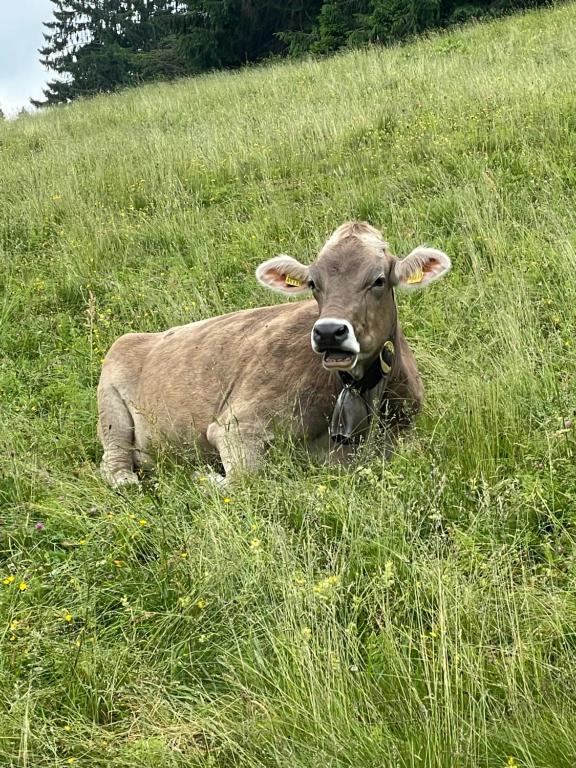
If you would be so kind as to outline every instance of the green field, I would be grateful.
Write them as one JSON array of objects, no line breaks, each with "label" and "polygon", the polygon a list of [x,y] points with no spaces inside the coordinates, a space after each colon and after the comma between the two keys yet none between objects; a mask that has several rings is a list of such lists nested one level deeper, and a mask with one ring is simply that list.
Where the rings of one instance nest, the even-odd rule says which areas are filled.
[{"label": "green field", "polygon": [[[410,46],[355,52],[318,62],[279,64],[138,89],[0,123],[0,766],[333,768],[573,768],[576,764],[576,410],[576,4],[427,38]],[[275,444],[260,479],[247,480],[225,495],[192,478],[201,465],[177,466],[165,456],[153,484],[117,494],[99,480],[95,393],[102,355],[124,331],[154,331],[231,310],[275,302],[253,279],[257,264],[281,251],[308,262],[333,229],[348,218],[368,219],[380,228],[398,256],[423,242],[445,250],[453,260],[453,273],[424,293],[399,296],[400,316],[424,377],[428,401],[414,433],[385,465],[370,451],[349,471],[309,464],[295,445]]]}]

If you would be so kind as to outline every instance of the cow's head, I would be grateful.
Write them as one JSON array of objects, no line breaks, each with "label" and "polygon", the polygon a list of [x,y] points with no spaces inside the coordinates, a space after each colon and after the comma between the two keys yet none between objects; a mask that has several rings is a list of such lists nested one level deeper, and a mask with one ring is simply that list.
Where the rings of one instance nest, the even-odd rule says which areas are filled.
[{"label": "cow's head", "polygon": [[349,370],[356,377],[361,377],[369,364],[377,357],[386,341],[394,336],[396,327],[396,309],[393,292],[395,287],[411,290],[423,288],[444,275],[451,267],[450,259],[442,251],[420,246],[403,259],[398,259],[391,254],[380,232],[366,222],[346,222],[335,231],[309,267],[288,256],[282,255],[262,263],[255,272],[259,282],[275,291],[290,295],[311,291],[318,304],[320,314],[312,328],[311,341],[314,351],[323,355],[323,364],[326,369]]}]

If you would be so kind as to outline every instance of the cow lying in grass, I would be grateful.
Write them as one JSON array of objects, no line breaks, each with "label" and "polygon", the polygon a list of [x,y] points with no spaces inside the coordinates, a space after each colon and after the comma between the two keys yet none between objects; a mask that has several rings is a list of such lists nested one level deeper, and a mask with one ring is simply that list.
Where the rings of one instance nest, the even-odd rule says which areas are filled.
[{"label": "cow lying in grass", "polygon": [[101,470],[106,481],[115,488],[139,482],[136,470],[153,465],[152,448],[160,443],[195,444],[204,455],[219,458],[227,480],[257,469],[276,422],[283,424],[296,438],[339,450],[365,433],[374,417],[393,430],[407,423],[420,407],[424,395],[415,360],[398,323],[394,287],[422,288],[445,274],[450,268],[450,260],[443,252],[422,246],[401,260],[391,255],[380,233],[367,223],[347,222],[335,231],[309,267],[286,255],[262,263],[255,274],[260,283],[287,296],[311,292],[313,299],[241,311],[184,325],[160,333],[131,333],[118,338],[106,356],[98,389],[99,420],[98,433],[104,448]]}]

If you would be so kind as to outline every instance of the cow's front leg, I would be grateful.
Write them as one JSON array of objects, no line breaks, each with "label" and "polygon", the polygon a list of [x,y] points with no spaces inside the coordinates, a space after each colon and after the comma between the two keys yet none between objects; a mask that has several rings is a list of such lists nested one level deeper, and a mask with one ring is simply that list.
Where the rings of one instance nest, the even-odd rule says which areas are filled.
[{"label": "cow's front leg", "polygon": [[207,430],[207,440],[218,450],[225,474],[225,478],[222,478],[227,484],[246,474],[254,474],[260,469],[267,439],[265,432],[257,430],[254,425],[250,425],[235,421],[224,424],[213,422]]}]

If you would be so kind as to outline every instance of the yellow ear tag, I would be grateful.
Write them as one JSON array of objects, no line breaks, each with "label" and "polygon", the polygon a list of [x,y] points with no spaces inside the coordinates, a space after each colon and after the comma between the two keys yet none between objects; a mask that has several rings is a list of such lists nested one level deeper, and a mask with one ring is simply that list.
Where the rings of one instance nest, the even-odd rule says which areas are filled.
[{"label": "yellow ear tag", "polygon": [[285,284],[291,286],[295,287],[299,287],[303,284],[302,283],[301,281],[295,278],[288,275],[284,275],[284,278]]},{"label": "yellow ear tag", "polygon": [[405,280],[406,284],[417,284],[422,282],[424,275],[422,270],[418,270],[417,272],[413,273],[410,277]]}]

